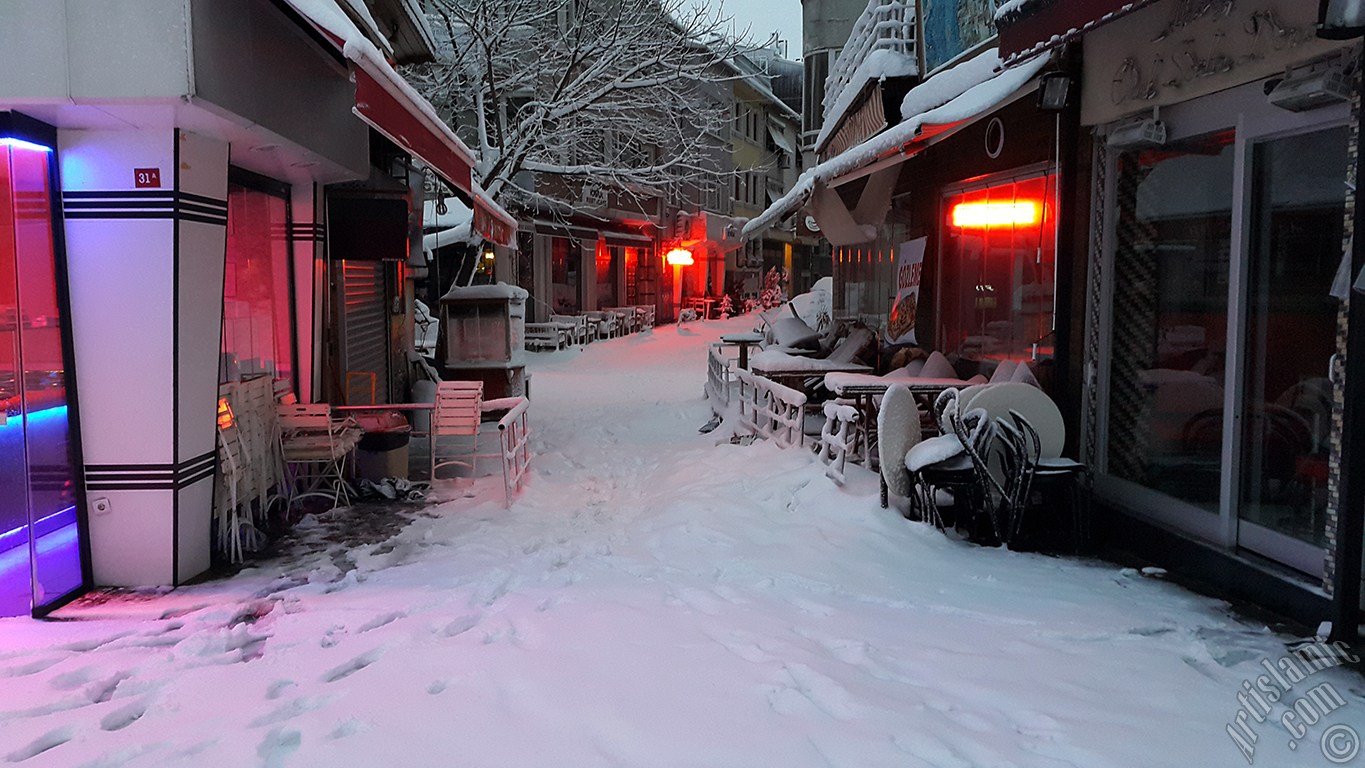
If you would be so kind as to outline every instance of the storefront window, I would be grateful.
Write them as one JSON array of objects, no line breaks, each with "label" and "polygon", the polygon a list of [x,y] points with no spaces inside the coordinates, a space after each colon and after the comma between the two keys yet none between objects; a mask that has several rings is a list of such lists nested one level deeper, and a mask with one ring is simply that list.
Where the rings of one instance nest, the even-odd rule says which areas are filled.
[{"label": "storefront window", "polygon": [[581,257],[579,248],[576,242],[567,238],[552,237],[551,245],[552,304],[556,313],[567,314],[577,313],[582,308],[580,296],[580,269]]},{"label": "storefront window", "polygon": [[622,248],[618,246],[604,246],[598,246],[596,254],[596,285],[598,308],[618,306],[617,297],[617,270],[623,259],[621,254]]},{"label": "storefront window", "polygon": [[945,353],[976,361],[1035,361],[1052,357],[1055,271],[1055,182],[1051,174],[946,196],[943,202],[946,225],[939,280],[939,346]]},{"label": "storefront window", "polygon": [[83,585],[74,473],[66,391],[66,369],[53,226],[49,149],[31,143],[0,141],[0,616],[20,615],[69,594]]},{"label": "storefront window", "polygon": [[1303,541],[1324,546],[1332,385],[1326,375],[1335,346],[1337,302],[1329,293],[1341,254],[1348,135],[1345,127],[1258,143],[1254,150],[1246,369],[1243,404],[1242,493],[1238,509],[1242,519]]},{"label": "storefront window", "polygon": [[224,320],[222,340],[223,374],[228,380],[260,374],[270,374],[276,378],[291,379],[293,375],[294,341],[290,310],[292,306],[288,231],[288,206],[286,199],[234,184],[229,186],[228,197],[229,210],[224,287]]},{"label": "storefront window", "polygon": [[1108,415],[1108,473],[1212,511],[1219,510],[1223,431],[1224,372],[1227,349],[1229,259],[1231,245],[1234,161],[1234,134],[1228,131],[1154,149],[1125,152],[1118,158],[1109,410]]}]

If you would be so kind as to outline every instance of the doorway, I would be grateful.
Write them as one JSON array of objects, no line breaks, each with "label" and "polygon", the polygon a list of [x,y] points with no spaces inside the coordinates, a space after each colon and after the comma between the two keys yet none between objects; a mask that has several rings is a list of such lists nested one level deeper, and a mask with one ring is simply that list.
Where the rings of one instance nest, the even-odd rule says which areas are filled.
[{"label": "doorway", "polygon": [[54,164],[52,147],[0,134],[0,617],[39,614],[86,589],[89,557],[82,517],[74,413],[68,400],[70,339],[65,326],[65,282],[57,263],[57,235],[53,214]]},{"label": "doorway", "polygon": [[1343,251],[1348,132],[1345,106],[1292,114],[1267,104],[1259,82],[1163,110],[1171,138],[1164,146],[1125,150],[1111,156],[1104,299],[1105,337],[1101,357],[1098,490],[1137,513],[1226,548],[1255,553],[1312,576],[1321,576],[1327,539],[1326,514],[1332,387],[1327,375],[1335,343],[1338,304],[1329,291]]}]

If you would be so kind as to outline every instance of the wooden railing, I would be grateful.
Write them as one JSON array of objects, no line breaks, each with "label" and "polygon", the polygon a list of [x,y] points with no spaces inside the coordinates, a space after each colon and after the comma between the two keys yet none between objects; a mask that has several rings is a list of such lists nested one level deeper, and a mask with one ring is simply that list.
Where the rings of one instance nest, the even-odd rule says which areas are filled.
[{"label": "wooden railing", "polygon": [[857,409],[853,405],[836,401],[828,401],[824,406],[825,423],[822,430],[818,455],[822,463],[826,464],[826,476],[842,487],[845,480],[845,469],[847,460],[850,454],[855,454],[860,439],[858,430],[859,416]]},{"label": "wooden railing", "polygon": [[713,413],[722,416],[729,405],[731,397],[732,381],[730,370],[730,359],[724,356],[722,352],[726,345],[717,343],[710,346],[708,353],[708,375],[705,394],[710,402]]},{"label": "wooden railing", "polygon": [[803,442],[803,416],[807,396],[803,393],[742,369],[737,369],[733,372],[739,384],[736,400],[738,404],[738,415],[741,425],[755,434],[772,440],[782,447],[802,446]]}]

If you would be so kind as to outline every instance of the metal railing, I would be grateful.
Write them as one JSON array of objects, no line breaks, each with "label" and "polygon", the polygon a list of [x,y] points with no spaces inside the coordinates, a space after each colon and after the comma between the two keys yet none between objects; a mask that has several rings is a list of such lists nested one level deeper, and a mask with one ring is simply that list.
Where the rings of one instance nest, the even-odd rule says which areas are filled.
[{"label": "metal railing", "polygon": [[876,50],[892,50],[912,59],[916,59],[916,0],[870,0],[866,9],[855,23],[848,39],[827,76],[822,107],[827,120],[831,109],[838,102],[843,91],[850,86],[854,74],[866,59]]},{"label": "metal railing", "polygon": [[498,426],[502,456],[505,497],[505,505],[510,507],[513,494],[519,489],[530,462],[529,437],[530,431],[527,419],[528,399],[519,398],[517,403],[498,421]]}]

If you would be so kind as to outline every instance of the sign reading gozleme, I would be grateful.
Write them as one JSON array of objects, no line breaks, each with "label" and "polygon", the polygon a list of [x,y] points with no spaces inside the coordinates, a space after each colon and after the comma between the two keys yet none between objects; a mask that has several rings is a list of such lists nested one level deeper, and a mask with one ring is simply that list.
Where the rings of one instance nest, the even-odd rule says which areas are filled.
[{"label": "sign reading gozleme", "polygon": [[924,255],[927,239],[922,237],[898,245],[896,256],[896,295],[887,324],[886,339],[890,344],[918,344],[915,331]]}]

